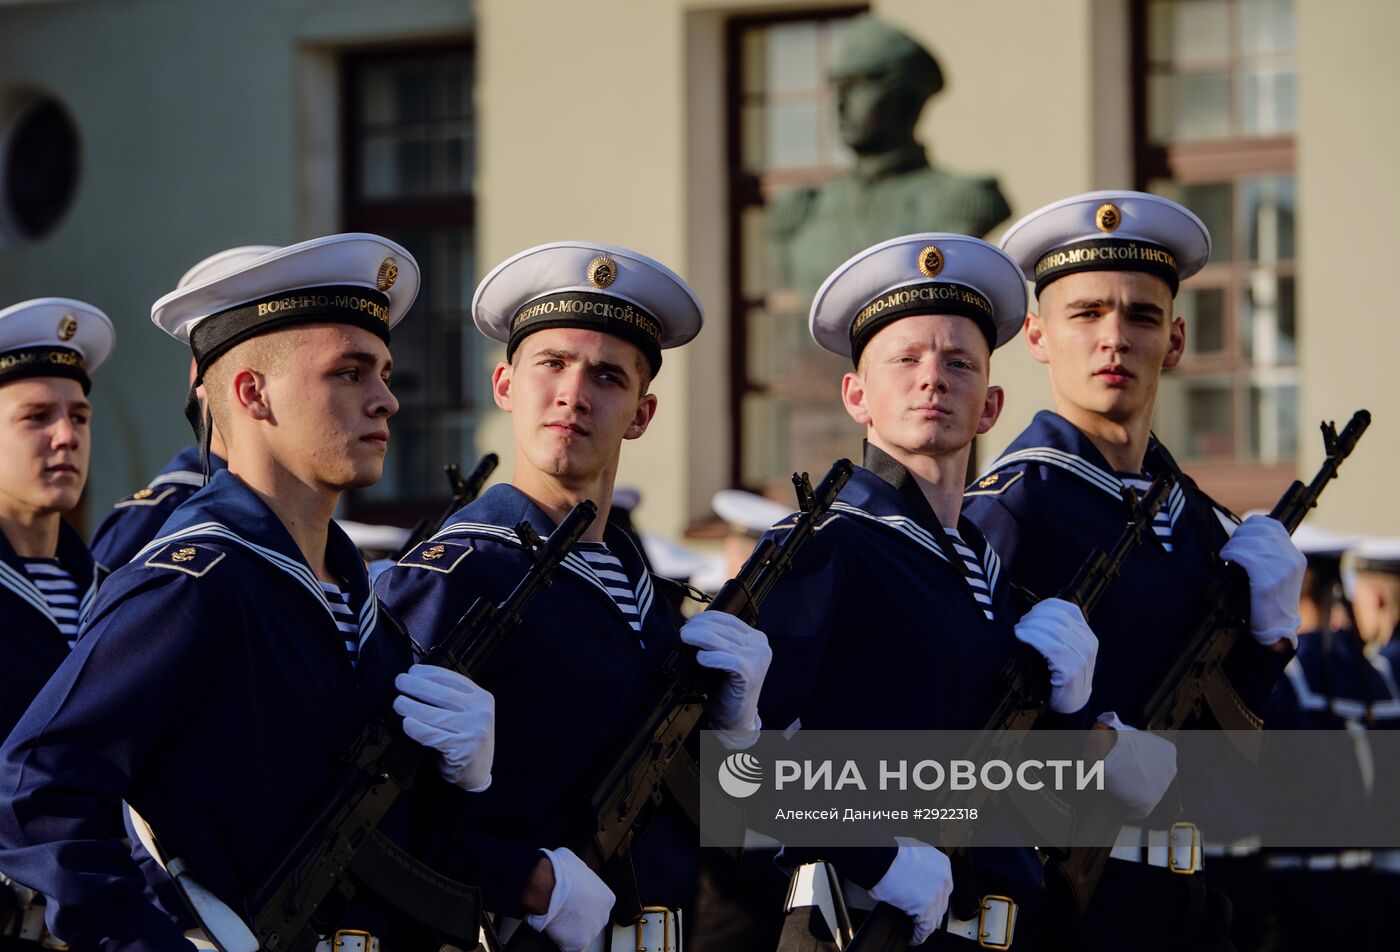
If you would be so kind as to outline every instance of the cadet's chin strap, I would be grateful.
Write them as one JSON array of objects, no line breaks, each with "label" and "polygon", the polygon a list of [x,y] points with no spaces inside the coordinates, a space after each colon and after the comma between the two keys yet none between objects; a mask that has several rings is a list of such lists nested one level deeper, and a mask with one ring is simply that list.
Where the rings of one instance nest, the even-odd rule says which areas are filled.
[{"label": "cadet's chin strap", "polygon": [[211,414],[207,407],[201,407],[197,394],[197,388],[202,382],[202,372],[199,372],[190,387],[184,402],[184,414],[191,427],[200,450],[201,467],[204,485],[208,484],[212,472],[209,460],[212,429],[212,421]]}]

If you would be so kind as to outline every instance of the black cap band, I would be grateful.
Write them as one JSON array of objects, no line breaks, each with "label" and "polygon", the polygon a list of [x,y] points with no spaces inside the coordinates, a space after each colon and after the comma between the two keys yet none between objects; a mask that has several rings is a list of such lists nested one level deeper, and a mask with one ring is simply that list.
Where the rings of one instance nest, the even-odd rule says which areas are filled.
[{"label": "black cap band", "polygon": [[506,357],[511,360],[522,339],[539,330],[564,327],[594,330],[620,337],[637,346],[648,360],[653,376],[658,372],[662,362],[661,353],[662,324],[656,317],[637,304],[613,295],[581,291],[556,292],[531,300],[517,310],[512,320]]},{"label": "black cap band", "polygon": [[1034,277],[1037,298],[1045,286],[1068,274],[1077,272],[1115,270],[1144,272],[1161,278],[1167,283],[1174,298],[1177,292],[1180,280],[1176,256],[1165,247],[1149,242],[1125,238],[1100,238],[1086,240],[1058,247],[1042,256],[1036,263]]},{"label": "black cap band", "polygon": [[35,346],[0,353],[0,384],[19,379],[37,377],[58,377],[76,380],[81,384],[84,394],[89,393],[91,384],[82,354],[69,348],[46,346]]},{"label": "black cap band", "polygon": [[991,301],[973,288],[958,283],[930,281],[909,285],[883,293],[860,309],[852,322],[850,332],[852,360],[858,366],[861,352],[877,332],[895,320],[918,314],[949,314],[965,316],[973,320],[986,338],[990,349],[994,349],[997,337]]},{"label": "black cap band", "polygon": [[1360,572],[1369,572],[1400,575],[1400,558],[1389,558],[1365,556],[1354,557],[1353,564],[1354,570]]},{"label": "black cap band", "polygon": [[374,333],[387,343],[389,339],[389,298],[383,292],[357,285],[330,285],[311,288],[283,291],[212,315],[198,322],[191,331],[190,339],[197,366],[198,380],[213,361],[236,345],[257,336],[294,325],[316,323],[338,323],[359,327]]}]

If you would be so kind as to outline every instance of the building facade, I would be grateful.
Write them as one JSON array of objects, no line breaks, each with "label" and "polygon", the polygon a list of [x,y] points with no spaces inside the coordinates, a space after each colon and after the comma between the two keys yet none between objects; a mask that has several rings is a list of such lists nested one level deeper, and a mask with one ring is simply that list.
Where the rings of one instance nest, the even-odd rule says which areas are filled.
[{"label": "building facade", "polygon": [[[179,410],[186,370],[181,350],[148,325],[149,306],[197,258],[231,244],[288,242],[338,229],[375,230],[403,241],[425,266],[424,294],[394,345],[400,399],[386,481],[352,501],[354,516],[404,522],[440,491],[440,464],[494,450],[510,472],[510,427],[490,405],[488,375],[501,350],[478,339],[466,315],[477,274],[535,242],[582,237],[635,247],[672,266],[693,282],[706,305],[707,328],[691,346],[667,355],[653,429],[625,449],[619,481],[645,487],[638,520],[653,533],[704,532],[712,492],[734,484],[779,491],[788,472],[859,452],[859,434],[839,410],[840,366],[812,355],[801,296],[785,284],[773,247],[774,218],[786,192],[827,182],[852,162],[836,134],[826,73],[848,17],[868,9],[901,27],[938,57],[947,84],[922,112],[917,135],[939,167],[996,178],[1016,217],[1058,197],[1099,187],[1142,187],[1182,200],[1211,225],[1216,249],[1210,267],[1182,288],[1189,355],[1164,381],[1156,429],[1206,488],[1239,510],[1266,505],[1321,456],[1316,422],[1370,408],[1374,426],[1315,518],[1331,530],[1400,534],[1400,507],[1388,504],[1387,473],[1399,460],[1400,377],[1388,366],[1400,337],[1390,316],[1400,189],[1391,170],[1400,151],[1400,66],[1385,45],[1400,29],[1400,6],[1379,0],[1285,0],[1005,0],[996,4],[929,0],[839,3],[684,0],[404,0],[389,7],[356,0],[92,0],[0,4],[0,105],[19,92],[59,102],[75,133],[50,132],[37,194],[52,194],[46,230],[43,204],[0,217],[0,285],[7,301],[49,293],[87,298],[109,310],[120,330],[116,354],[95,385],[98,427],[89,504],[96,512],[143,481],[186,438]],[[1009,392],[1004,417],[977,451],[987,461],[1050,399],[1044,373],[1016,341],[997,354],[992,377]]]}]

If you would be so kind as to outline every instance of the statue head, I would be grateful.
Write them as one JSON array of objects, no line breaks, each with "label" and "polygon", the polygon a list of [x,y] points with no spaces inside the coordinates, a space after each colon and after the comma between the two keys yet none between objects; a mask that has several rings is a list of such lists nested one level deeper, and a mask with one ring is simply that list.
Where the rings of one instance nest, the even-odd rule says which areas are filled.
[{"label": "statue head", "polygon": [[913,142],[913,130],[925,102],[944,86],[940,67],[932,55],[908,35],[888,23],[868,14],[852,19],[829,75],[836,95],[838,124],[843,141],[858,154],[877,154]]}]

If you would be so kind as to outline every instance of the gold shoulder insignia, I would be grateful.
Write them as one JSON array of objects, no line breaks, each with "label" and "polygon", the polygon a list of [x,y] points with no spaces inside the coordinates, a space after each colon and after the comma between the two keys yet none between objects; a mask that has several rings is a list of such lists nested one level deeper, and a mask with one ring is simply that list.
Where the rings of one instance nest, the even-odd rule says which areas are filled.
[{"label": "gold shoulder insignia", "polygon": [[1024,470],[1009,474],[1001,471],[986,476],[976,481],[965,491],[964,496],[999,495],[1016,482],[1024,475]]},{"label": "gold shoulder insignia", "polygon": [[175,490],[175,486],[171,485],[159,490],[149,487],[138,490],[129,497],[116,503],[113,508],[123,508],[131,506],[153,506],[162,502]]},{"label": "gold shoulder insignia", "polygon": [[473,549],[470,545],[451,542],[440,542],[429,540],[420,544],[397,563],[404,567],[428,569],[446,574],[451,573]]},{"label": "gold shoulder insignia", "polygon": [[205,545],[178,541],[169,544],[155,553],[145,561],[145,566],[173,569],[195,577],[201,577],[226,557],[226,553]]}]

